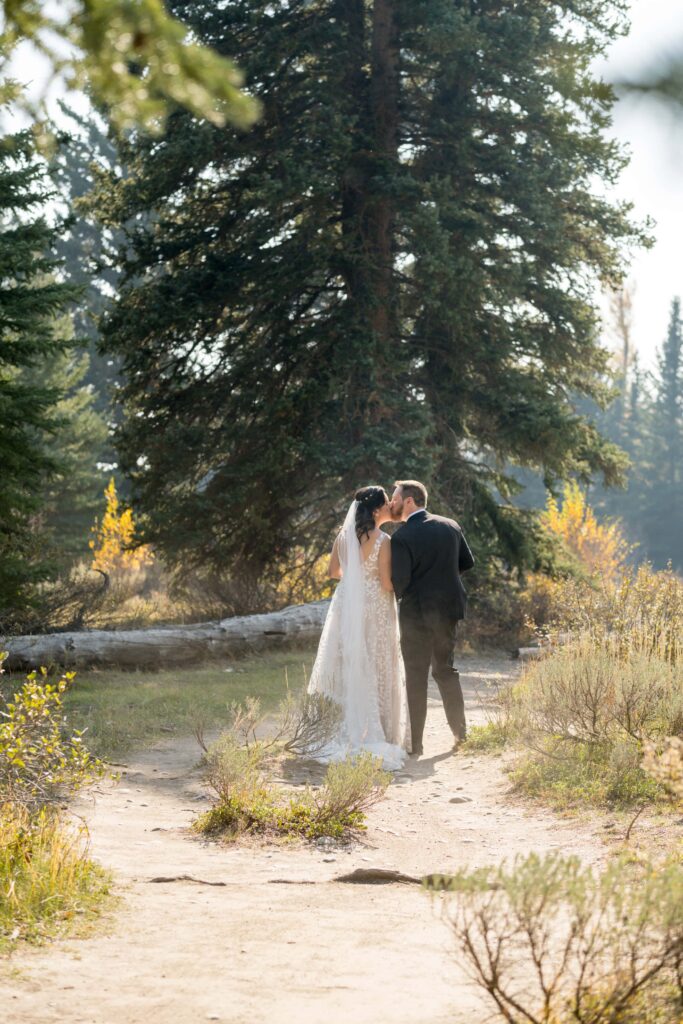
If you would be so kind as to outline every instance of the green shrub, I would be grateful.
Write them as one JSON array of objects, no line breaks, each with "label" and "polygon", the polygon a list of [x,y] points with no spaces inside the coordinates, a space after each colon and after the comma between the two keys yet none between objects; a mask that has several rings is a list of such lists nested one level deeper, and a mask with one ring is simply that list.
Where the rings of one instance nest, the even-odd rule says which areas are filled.
[{"label": "green shrub", "polygon": [[217,797],[216,805],[198,818],[194,825],[195,830],[207,834],[223,834],[234,838],[243,833],[260,834],[275,834],[313,839],[323,836],[344,838],[364,830],[364,812],[384,794],[391,778],[382,768],[381,760],[367,753],[328,766],[322,786],[316,791],[309,787],[295,794],[279,789],[267,777],[267,748],[260,744],[249,748],[239,746],[232,735],[223,737],[206,752],[207,782]]},{"label": "green shrub", "polygon": [[581,638],[558,649],[532,666],[516,689],[514,712],[518,731],[590,743],[602,743],[627,736],[639,742],[655,734],[669,734],[680,724],[683,705],[683,666],[673,666],[667,661],[638,652],[624,659],[612,645],[595,646],[589,638]]},{"label": "green shrub", "polygon": [[683,662],[674,662],[636,650],[625,656],[618,645],[607,640],[597,647],[590,635],[567,642],[529,666],[520,680],[499,693],[499,717],[478,732],[473,730],[467,746],[473,752],[495,749],[509,743],[523,751],[510,771],[516,784],[527,793],[563,807],[584,803],[624,806],[663,798],[664,790],[642,767],[643,752],[649,742],[660,743],[683,727]]},{"label": "green shrub", "polygon": [[467,738],[462,749],[468,753],[489,753],[498,752],[505,748],[511,738],[509,729],[504,719],[494,719],[482,726],[471,726],[468,731]]},{"label": "green shrub", "polygon": [[260,798],[266,789],[266,779],[264,773],[264,765],[266,749],[262,744],[256,743],[249,747],[240,745],[232,732],[221,734],[218,740],[209,747],[205,754],[206,782],[221,804],[228,804],[233,801],[247,804]]},{"label": "green shrub", "polygon": [[63,696],[74,675],[68,672],[53,684],[48,682],[46,670],[31,673],[11,701],[0,695],[0,948],[20,938],[36,940],[62,931],[96,911],[108,892],[108,875],[87,857],[87,834],[84,828],[76,830],[65,825],[51,802],[103,775],[105,766],[84,747],[81,731],[68,729],[63,713]]},{"label": "green shrub", "polygon": [[571,857],[530,855],[507,865],[429,879],[431,887],[453,893],[445,908],[471,976],[492,1002],[497,1018],[516,1024],[679,1024],[683,1005],[683,866],[673,863],[637,868],[623,860],[613,861],[601,875]]},{"label": "green shrub", "polygon": [[587,804],[598,806],[626,807],[662,798],[663,790],[641,767],[641,747],[631,740],[622,740],[614,744],[561,743],[551,737],[539,740],[539,746],[519,757],[510,771],[511,778],[517,787],[529,795],[544,800],[557,809],[565,809]]},{"label": "green shrub", "polygon": [[315,797],[318,822],[345,821],[362,817],[365,811],[383,796],[391,780],[391,775],[382,769],[382,761],[367,751],[356,756],[329,765],[322,787]]},{"label": "green shrub", "polygon": [[83,743],[81,731],[68,732],[63,714],[63,696],[74,675],[66,672],[54,685],[48,681],[45,668],[40,673],[32,672],[10,702],[0,695],[0,799],[33,807],[48,803],[63,790],[73,790],[101,776],[105,770],[103,764],[91,755]]}]

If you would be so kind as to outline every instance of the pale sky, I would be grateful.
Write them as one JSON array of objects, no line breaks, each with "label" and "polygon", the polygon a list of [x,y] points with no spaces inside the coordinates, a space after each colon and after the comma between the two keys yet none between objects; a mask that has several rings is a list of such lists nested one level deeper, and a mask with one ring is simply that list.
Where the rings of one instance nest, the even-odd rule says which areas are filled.
[{"label": "pale sky", "polygon": [[[634,215],[640,219],[650,216],[657,222],[653,230],[656,240],[654,247],[635,256],[629,276],[636,286],[634,309],[634,341],[644,364],[651,367],[656,349],[665,337],[670,301],[674,295],[683,293],[683,149],[683,108],[674,116],[655,102],[639,99],[619,100],[614,112],[613,134],[631,149],[631,162],[622,175],[615,196],[634,203]],[[608,59],[596,65],[596,70],[608,80],[634,76],[668,54],[677,46],[683,51],[683,0],[632,0],[630,34],[612,45]],[[44,64],[34,53],[23,47],[13,62],[12,71],[19,81],[38,83],[44,80]],[[59,96],[61,89],[56,82],[50,91],[51,97]],[[68,101],[81,110],[81,104],[71,95]]]},{"label": "pale sky", "polygon": [[[618,139],[629,144],[632,160],[622,174],[616,195],[635,204],[634,213],[641,219],[648,215],[657,221],[653,230],[656,240],[654,247],[637,255],[629,275],[636,287],[634,306],[634,339],[644,363],[651,366],[656,348],[662,344],[666,331],[670,301],[673,296],[683,293],[683,107],[675,116],[655,102],[641,99],[628,99],[619,101],[615,109],[613,132]],[[683,0],[633,0],[630,36],[619,40],[612,46],[608,61],[598,66],[603,78],[611,80],[621,77],[634,77],[671,53],[683,49]]]}]

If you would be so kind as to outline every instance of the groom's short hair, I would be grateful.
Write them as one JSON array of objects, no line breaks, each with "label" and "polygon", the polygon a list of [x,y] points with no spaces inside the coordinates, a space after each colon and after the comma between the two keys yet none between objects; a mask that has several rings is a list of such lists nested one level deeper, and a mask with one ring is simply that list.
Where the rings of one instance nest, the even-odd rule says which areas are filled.
[{"label": "groom's short hair", "polygon": [[395,482],[395,487],[401,488],[401,494],[403,498],[412,498],[417,506],[421,508],[426,506],[428,495],[426,487],[421,482],[413,480],[400,480]]}]

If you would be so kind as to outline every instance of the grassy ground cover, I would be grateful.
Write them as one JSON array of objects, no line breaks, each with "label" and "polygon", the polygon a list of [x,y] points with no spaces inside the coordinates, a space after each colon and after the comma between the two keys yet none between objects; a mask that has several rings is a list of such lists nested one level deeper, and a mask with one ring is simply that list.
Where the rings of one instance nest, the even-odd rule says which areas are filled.
[{"label": "grassy ground cover", "polygon": [[0,953],[8,951],[17,941],[41,942],[56,935],[81,932],[93,924],[97,917],[112,898],[110,873],[88,857],[87,836],[83,829],[64,822],[54,810],[47,808],[31,813],[22,805],[4,804],[0,811]]},{"label": "grassy ground cover", "polygon": [[[224,665],[201,665],[191,668],[136,673],[113,670],[78,672],[64,697],[64,708],[70,728],[86,730],[84,739],[89,749],[100,758],[118,757],[131,749],[149,744],[165,736],[190,734],[200,721],[207,730],[224,725],[229,720],[228,705],[243,701],[248,697],[257,697],[265,711],[275,708],[289,688],[300,691],[315,655],[311,647],[293,650],[263,653]],[[21,683],[19,677],[5,677],[1,685],[6,694]]]}]

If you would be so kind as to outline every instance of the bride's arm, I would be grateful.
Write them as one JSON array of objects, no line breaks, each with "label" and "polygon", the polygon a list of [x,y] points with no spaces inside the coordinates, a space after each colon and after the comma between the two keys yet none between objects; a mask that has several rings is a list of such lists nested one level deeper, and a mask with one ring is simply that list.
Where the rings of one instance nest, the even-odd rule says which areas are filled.
[{"label": "bride's arm", "polygon": [[341,579],[342,573],[338,552],[339,534],[334,542],[330,558],[328,569],[328,578]]},{"label": "bride's arm", "polygon": [[388,537],[382,540],[380,548],[378,560],[378,564],[380,583],[383,590],[392,593],[394,592],[391,575],[391,544]]}]

